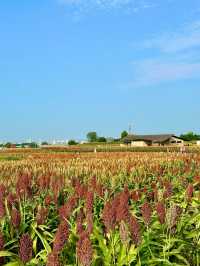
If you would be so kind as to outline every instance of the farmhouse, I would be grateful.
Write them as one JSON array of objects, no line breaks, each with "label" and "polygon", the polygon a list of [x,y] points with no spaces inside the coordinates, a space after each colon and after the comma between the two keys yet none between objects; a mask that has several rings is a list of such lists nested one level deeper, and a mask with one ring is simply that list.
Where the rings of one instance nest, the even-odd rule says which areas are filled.
[{"label": "farmhouse", "polygon": [[184,144],[184,141],[178,137],[173,134],[162,134],[160,135],[129,135],[123,139],[124,144],[130,145],[134,147],[157,146],[167,146],[180,145],[180,146]]}]

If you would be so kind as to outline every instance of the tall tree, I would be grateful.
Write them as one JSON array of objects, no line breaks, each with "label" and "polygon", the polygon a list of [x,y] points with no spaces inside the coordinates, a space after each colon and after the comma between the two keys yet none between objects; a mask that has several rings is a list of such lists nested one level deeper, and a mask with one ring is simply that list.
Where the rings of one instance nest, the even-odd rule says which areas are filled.
[{"label": "tall tree", "polygon": [[121,139],[125,138],[128,134],[128,132],[124,130],[121,134]]},{"label": "tall tree", "polygon": [[193,132],[188,132],[188,133],[180,135],[180,139],[181,138],[186,141],[189,141],[200,140],[200,135],[198,135]]},{"label": "tall tree", "polygon": [[105,137],[99,137],[98,140],[98,142],[106,142],[107,141]]},{"label": "tall tree", "polygon": [[77,145],[78,143],[74,140],[69,140],[68,143],[68,145]]},{"label": "tall tree", "polygon": [[98,139],[97,133],[93,131],[92,132],[88,132],[87,137],[88,141],[91,142],[96,142]]}]

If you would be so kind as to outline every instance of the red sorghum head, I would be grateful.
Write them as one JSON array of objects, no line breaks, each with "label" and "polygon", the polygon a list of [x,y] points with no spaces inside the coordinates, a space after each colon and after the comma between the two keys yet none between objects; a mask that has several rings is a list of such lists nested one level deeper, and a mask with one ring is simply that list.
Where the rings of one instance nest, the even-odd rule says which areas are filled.
[{"label": "red sorghum head", "polygon": [[[4,238],[2,233],[0,231],[0,251],[3,251],[5,242],[4,243]],[[2,256],[0,259],[0,265],[4,265],[4,259]]]},{"label": "red sorghum head", "polygon": [[132,200],[137,202],[138,201],[140,200],[140,194],[138,190],[135,190],[131,192],[130,196]]},{"label": "red sorghum head", "polygon": [[96,191],[96,193],[99,197],[103,197],[104,195],[105,190],[104,189],[103,185],[99,183],[97,183],[95,193]]},{"label": "red sorghum head", "polygon": [[158,189],[156,186],[153,190],[153,197],[154,201],[158,201]]},{"label": "red sorghum head", "polygon": [[142,190],[141,188],[141,192],[145,194],[147,193],[147,188],[145,186]]},{"label": "red sorghum head", "polygon": [[93,207],[94,197],[94,193],[92,191],[88,191],[86,195],[86,212],[88,213],[92,213],[93,211]]},{"label": "red sorghum head", "polygon": [[188,201],[191,201],[193,195],[194,189],[193,185],[191,184],[190,183],[187,187],[186,192],[186,197]]},{"label": "red sorghum head", "polygon": [[16,194],[10,193],[9,193],[7,197],[7,200],[8,206],[10,209],[15,206],[16,208],[17,206],[18,200]]},{"label": "red sorghum head", "polygon": [[91,242],[87,233],[82,233],[77,243],[77,255],[79,263],[83,266],[90,266],[92,262],[92,258],[93,254],[92,246]]},{"label": "red sorghum head", "polygon": [[173,194],[173,187],[170,181],[165,181],[164,184],[165,190],[163,196],[165,199],[170,198]]},{"label": "red sorghum head", "polygon": [[47,262],[46,266],[61,266],[59,259],[59,254],[55,252],[51,252],[48,256]]},{"label": "red sorghum head", "polygon": [[41,190],[48,189],[50,185],[51,174],[50,176],[50,174],[46,174],[44,175],[40,175],[37,179],[37,183],[39,187],[39,189],[43,189]]},{"label": "red sorghum head", "polygon": [[87,191],[87,187],[83,184],[81,184],[79,180],[75,180],[77,181],[74,181],[75,189],[75,193],[78,198],[82,198],[82,199],[86,197]]},{"label": "red sorghum head", "polygon": [[24,233],[20,239],[19,252],[19,256],[22,262],[25,263],[26,263],[31,260],[32,256],[32,244],[33,246],[32,240],[29,235],[27,232],[25,235]]},{"label": "red sorghum head", "polygon": [[15,228],[19,228],[21,221],[21,216],[19,211],[15,208],[14,207],[11,211],[11,222],[12,224]]},{"label": "red sorghum head", "polygon": [[124,190],[124,191],[119,194],[119,198],[117,200],[116,212],[116,216],[117,222],[126,221],[128,221],[129,217],[129,192],[126,187]]},{"label": "red sorghum head", "polygon": [[91,189],[94,191],[96,190],[97,180],[96,176],[93,176],[90,180]]},{"label": "red sorghum head", "polygon": [[4,238],[2,233],[0,231],[0,250],[1,252],[4,248]]},{"label": "red sorghum head", "polygon": [[157,187],[157,185],[155,181],[154,180],[151,184],[152,189],[158,188]]},{"label": "red sorghum head", "polygon": [[156,205],[156,209],[159,220],[161,224],[164,224],[165,223],[165,219],[166,215],[165,206],[163,202],[158,202]]},{"label": "red sorghum head", "polygon": [[68,225],[64,220],[58,227],[57,232],[56,232],[53,244],[53,251],[56,252],[60,252],[63,248],[67,241],[69,236],[69,229]]},{"label": "red sorghum head", "polygon": [[111,230],[113,230],[116,224],[116,220],[115,209],[113,207],[111,202],[107,202],[104,206],[104,208],[102,212],[102,218],[105,228],[106,226],[106,231],[109,232]]},{"label": "red sorghum head", "polygon": [[0,199],[4,199],[6,194],[6,188],[4,184],[0,184]]},{"label": "red sorghum head", "polygon": [[31,197],[32,195],[31,181],[32,182],[31,176],[30,176],[27,174],[22,174],[20,175],[19,175],[16,185],[16,190],[17,194],[20,198],[23,197]]},{"label": "red sorghum head", "polygon": [[48,206],[52,203],[52,197],[49,195],[47,195],[44,200],[45,205]]},{"label": "red sorghum head", "polygon": [[61,220],[66,220],[64,221],[68,220],[72,212],[76,206],[78,201],[78,198],[77,197],[73,195],[74,196],[71,196],[65,204],[59,208],[59,215]]},{"label": "red sorghum head", "polygon": [[96,176],[93,176],[90,181],[90,183],[92,191],[94,191],[99,197],[103,197],[104,193],[104,188],[97,180]]},{"label": "red sorghum head", "polygon": [[150,204],[147,202],[145,202],[141,207],[141,211],[145,224],[148,225],[150,224],[152,211],[151,208]]},{"label": "red sorghum head", "polygon": [[109,231],[114,229],[117,223],[116,217],[117,209],[117,208],[119,204],[119,195],[118,195],[112,200],[111,200],[104,205],[104,208],[102,212],[102,219],[104,224],[106,228],[106,232],[110,232]]},{"label": "red sorghum head", "polygon": [[2,199],[0,199],[0,218],[3,218],[4,217],[6,212],[5,211],[5,207],[4,200]]},{"label": "red sorghum head", "polygon": [[200,176],[196,176],[193,178],[194,182],[195,183],[200,183]]},{"label": "red sorghum head", "polygon": [[87,229],[89,234],[91,234],[93,229],[93,207],[94,197],[94,193],[90,191],[88,191],[86,195],[86,213]]},{"label": "red sorghum head", "polygon": [[55,177],[51,179],[51,183],[50,185],[52,189],[53,192],[53,196],[55,204],[57,203],[58,197],[63,188],[64,184],[64,177],[62,176],[55,176]]},{"label": "red sorghum head", "polygon": [[139,245],[141,241],[140,226],[137,220],[134,216],[131,215],[129,218],[129,224],[128,222],[129,229],[131,236],[131,238],[134,244],[137,246]]},{"label": "red sorghum head", "polygon": [[87,231],[90,235],[92,233],[93,229],[93,214],[92,213],[88,213],[86,216],[87,227]]},{"label": "red sorghum head", "polygon": [[84,213],[82,208],[81,208],[77,216],[76,222],[77,228],[77,234],[79,235],[84,232],[83,221],[84,223]]}]

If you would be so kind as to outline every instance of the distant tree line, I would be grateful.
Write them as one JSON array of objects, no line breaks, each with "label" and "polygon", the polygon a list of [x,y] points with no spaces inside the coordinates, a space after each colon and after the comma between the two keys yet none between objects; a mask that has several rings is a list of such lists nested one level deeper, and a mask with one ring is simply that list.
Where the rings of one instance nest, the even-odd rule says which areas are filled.
[{"label": "distant tree line", "polygon": [[[92,131],[87,134],[87,138],[88,142],[92,143],[93,142],[107,142],[108,140],[108,138],[100,136],[102,137],[99,137],[97,133],[98,132]],[[200,136],[199,134],[195,134],[195,133],[191,131],[192,132],[190,132],[183,134],[180,135],[180,138],[186,141],[195,141],[200,140]],[[128,137],[128,133],[125,129],[124,131],[122,131],[119,139],[113,139],[113,141],[118,141],[123,140],[127,135]]]},{"label": "distant tree line", "polygon": [[[106,143],[119,142],[128,135],[128,132],[125,130],[121,132],[120,137],[115,139],[102,136],[98,136],[97,132],[95,131],[88,132],[86,136],[87,138],[88,143]],[[27,142],[19,144],[15,144],[10,142],[8,142],[4,144],[0,144],[0,147],[11,148],[38,148],[38,144],[35,142],[31,142],[29,143]],[[195,141],[200,140],[200,135],[195,133],[191,131],[191,132],[179,135],[181,136],[179,137],[185,141]],[[68,145],[75,145],[80,144],[75,140],[72,139],[68,141]],[[43,145],[49,145],[49,143],[45,141],[44,141],[40,144]]]},{"label": "distant tree line", "polygon": [[[102,136],[98,136],[97,132],[95,131],[91,131],[89,132],[88,132],[86,136],[88,143],[107,143],[118,142],[129,134],[128,133],[127,131],[122,131],[119,138],[113,138]],[[72,139],[68,141],[68,145],[75,145],[79,144],[78,142]]]},{"label": "distant tree line", "polygon": [[100,143],[113,142],[117,142],[119,141],[128,135],[128,132],[126,131],[122,131],[121,136],[120,134],[120,138],[114,139],[116,138],[110,138],[102,136],[98,136],[97,132],[93,131],[89,132],[88,132],[87,136],[86,136],[89,143],[100,142]]},{"label": "distant tree line", "polygon": [[200,135],[196,134],[195,133],[191,131],[192,132],[189,132],[185,134],[182,134],[181,133],[180,138],[186,141],[195,141],[200,140]]},{"label": "distant tree line", "polygon": [[4,144],[0,144],[0,147],[5,148],[38,148],[38,144],[36,142],[26,143],[17,144],[15,143],[8,142]]},{"label": "distant tree line", "polygon": [[68,145],[77,145],[79,143],[74,140],[69,140],[68,143]]},{"label": "distant tree line", "polygon": [[107,139],[104,137],[103,136],[99,137],[97,134],[97,132],[93,132],[95,131],[91,132],[88,132],[87,137],[88,142],[107,142]]}]

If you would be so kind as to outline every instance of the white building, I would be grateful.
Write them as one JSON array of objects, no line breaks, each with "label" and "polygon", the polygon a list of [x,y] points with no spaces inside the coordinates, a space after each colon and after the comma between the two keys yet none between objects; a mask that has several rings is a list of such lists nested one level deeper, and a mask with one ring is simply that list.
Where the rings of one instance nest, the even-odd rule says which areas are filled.
[{"label": "white building", "polygon": [[68,140],[53,140],[52,144],[55,145],[67,145],[68,144]]},{"label": "white building", "polygon": [[123,139],[123,142],[132,146],[133,147],[137,147],[154,146],[174,146],[180,145],[180,146],[184,144],[184,141],[178,137],[172,134],[162,134],[160,135],[129,135]]}]

